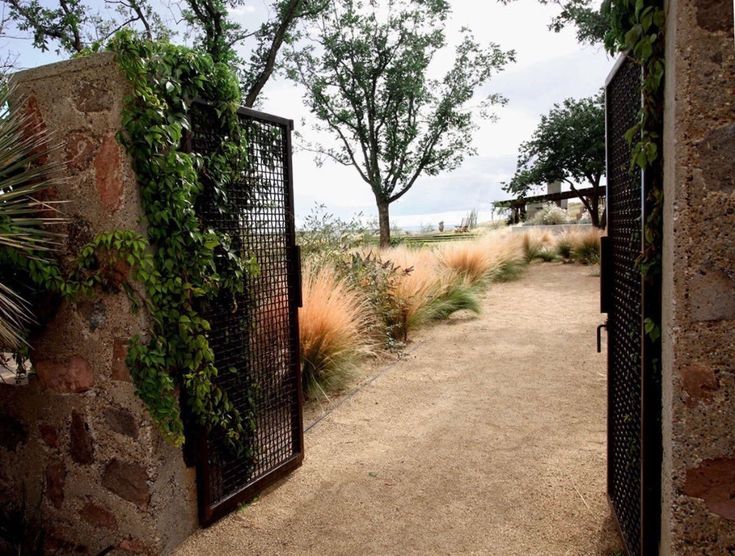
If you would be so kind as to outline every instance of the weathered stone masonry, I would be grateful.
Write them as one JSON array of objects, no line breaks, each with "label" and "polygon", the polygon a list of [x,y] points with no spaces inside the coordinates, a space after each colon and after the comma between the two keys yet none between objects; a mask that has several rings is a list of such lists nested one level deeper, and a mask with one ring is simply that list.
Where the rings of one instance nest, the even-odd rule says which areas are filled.
[{"label": "weathered stone masonry", "polygon": [[732,0],[672,0],[667,3],[667,14],[664,153],[665,185],[663,302],[663,424],[664,462],[663,473],[662,554],[735,554],[735,50]]},{"label": "weathered stone masonry", "polygon": [[[25,487],[30,505],[42,498],[41,512],[47,531],[47,549],[51,552],[96,554],[109,547],[116,547],[112,553],[160,554],[169,552],[197,526],[194,470],[185,468],[181,451],[164,443],[136,394],[124,361],[129,337],[146,332],[147,323],[143,312],[133,313],[126,295],[120,292],[101,292],[97,298],[61,303],[35,344],[31,356],[38,374],[28,386],[0,386],[0,497],[19,499]],[[128,157],[116,139],[123,100],[129,86],[109,54],[46,66],[17,74],[14,79],[24,109],[47,131],[58,148],[49,155],[63,162],[65,181],[50,196],[71,201],[63,209],[72,218],[65,255],[73,253],[102,230],[131,229],[146,233],[137,185]],[[117,270],[123,276],[128,270],[122,265]]]}]

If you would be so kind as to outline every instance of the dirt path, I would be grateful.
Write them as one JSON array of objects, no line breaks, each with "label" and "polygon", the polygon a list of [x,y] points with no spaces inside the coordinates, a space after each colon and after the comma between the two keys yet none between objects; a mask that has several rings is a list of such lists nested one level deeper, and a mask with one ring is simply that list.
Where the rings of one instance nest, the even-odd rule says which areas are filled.
[{"label": "dirt path", "polygon": [[485,297],[483,316],[475,319],[456,319],[417,334],[418,347],[407,357],[339,407],[306,434],[306,463],[290,478],[252,504],[189,539],[180,549],[180,555],[279,554],[434,554],[464,553],[506,555],[609,554],[617,545],[605,499],[605,358],[595,352],[595,327],[601,318],[598,311],[598,279],[584,266],[534,265],[519,282],[494,285]]}]

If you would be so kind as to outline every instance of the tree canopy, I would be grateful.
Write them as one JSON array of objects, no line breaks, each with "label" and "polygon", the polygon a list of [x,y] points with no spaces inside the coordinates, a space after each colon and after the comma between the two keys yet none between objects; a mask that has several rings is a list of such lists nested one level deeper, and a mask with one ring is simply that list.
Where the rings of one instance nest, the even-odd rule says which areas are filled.
[{"label": "tree canopy", "polygon": [[566,182],[574,191],[578,183],[587,182],[594,192],[589,198],[582,196],[580,198],[589,212],[593,223],[597,226],[601,224],[598,206],[600,182],[605,172],[605,132],[604,99],[602,93],[595,96],[578,100],[566,98],[561,105],[555,104],[548,114],[542,116],[540,122],[531,139],[521,144],[516,172],[512,179],[503,186],[504,190],[521,198],[536,187],[556,181]]},{"label": "tree canopy", "polygon": [[[41,50],[54,49],[58,52],[73,55],[103,47],[116,32],[122,29],[130,29],[149,39],[174,39],[183,24],[185,28],[181,33],[185,41],[192,39],[217,61],[226,63],[236,70],[240,79],[244,105],[253,106],[266,83],[276,68],[277,56],[283,45],[292,41],[297,35],[295,30],[297,22],[314,16],[326,7],[327,0],[273,0],[269,8],[273,17],[255,29],[246,29],[229,16],[229,11],[242,3],[238,0],[182,0],[171,5],[170,13],[157,12],[149,0],[107,0],[106,5],[112,8],[99,12],[89,0],[58,0],[50,6],[37,0],[0,0],[7,10],[4,24],[11,22],[21,31],[30,33],[34,46]],[[254,41],[254,46],[248,59],[242,58],[237,52],[237,47],[247,41]]]},{"label": "tree canopy", "polygon": [[336,0],[316,19],[309,47],[289,52],[289,75],[306,88],[305,102],[319,121],[318,129],[327,132],[334,140],[327,144],[310,144],[305,147],[344,166],[352,166],[372,190],[378,207],[381,244],[386,245],[390,240],[389,205],[406,194],[422,175],[433,175],[456,168],[466,156],[473,154],[472,137],[477,118],[488,115],[486,108],[505,99],[496,94],[487,94],[470,107],[478,89],[515,57],[513,51],[504,51],[496,44],[480,45],[468,30],[463,30],[462,39],[455,49],[453,65],[442,78],[430,78],[429,67],[436,54],[446,46],[445,28],[450,11],[447,0],[389,0],[381,11],[374,3],[357,0]]}]

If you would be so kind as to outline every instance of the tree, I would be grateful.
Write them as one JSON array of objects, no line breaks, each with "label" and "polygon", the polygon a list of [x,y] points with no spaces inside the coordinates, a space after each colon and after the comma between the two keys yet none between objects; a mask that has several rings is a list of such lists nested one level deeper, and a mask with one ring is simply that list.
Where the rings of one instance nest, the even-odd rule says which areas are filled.
[{"label": "tree", "polygon": [[[542,5],[552,4],[560,7],[561,11],[554,17],[549,25],[549,29],[558,32],[570,25],[576,26],[578,42],[592,45],[605,42],[610,29],[610,8],[611,0],[604,0],[598,9],[592,0],[538,0]],[[515,0],[500,0],[504,4],[508,4]]]},{"label": "tree", "polygon": [[578,183],[585,181],[592,187],[592,195],[578,195],[591,217],[592,222],[597,228],[605,225],[599,214],[600,183],[605,171],[605,132],[604,99],[601,93],[593,97],[578,100],[566,98],[561,105],[556,104],[548,114],[541,117],[541,121],[530,140],[521,144],[516,173],[503,189],[522,198],[535,187],[556,181],[564,181],[576,192]]},{"label": "tree", "polygon": [[337,0],[316,19],[311,46],[289,53],[289,75],[306,88],[305,101],[319,122],[316,128],[330,134],[336,143],[327,145],[309,144],[304,147],[345,166],[353,166],[374,194],[378,211],[381,247],[390,242],[389,206],[407,193],[422,175],[433,175],[456,168],[466,156],[473,154],[472,139],[476,113],[486,116],[489,104],[505,102],[502,96],[491,94],[477,104],[484,110],[473,110],[469,105],[479,87],[515,57],[512,51],[504,52],[495,44],[481,47],[466,29],[456,50],[454,64],[442,79],[429,78],[428,69],[437,52],[446,45],[445,30],[449,9],[446,0],[388,0],[384,5],[356,0]]},{"label": "tree", "polygon": [[[241,3],[237,0],[184,0],[173,5],[181,11],[181,20],[187,24],[193,33],[196,42],[218,62],[226,63],[236,70],[240,78],[244,105],[253,107],[266,83],[277,67],[277,56],[283,45],[292,41],[298,36],[295,32],[297,22],[314,16],[326,7],[326,0],[274,0],[270,7],[274,17],[252,32],[244,28],[229,17],[229,10]],[[167,22],[164,16],[154,10],[149,0],[106,0],[107,9],[102,16],[83,0],[57,0],[58,4],[48,7],[37,0],[0,0],[7,9],[8,18],[13,21],[19,30],[31,33],[34,46],[44,51],[54,46],[57,52],[75,55],[85,51],[100,49],[119,30],[125,28],[134,30],[150,39],[172,38],[176,33],[175,22]],[[254,40],[255,45],[248,62],[237,54],[236,47],[249,40]]]}]

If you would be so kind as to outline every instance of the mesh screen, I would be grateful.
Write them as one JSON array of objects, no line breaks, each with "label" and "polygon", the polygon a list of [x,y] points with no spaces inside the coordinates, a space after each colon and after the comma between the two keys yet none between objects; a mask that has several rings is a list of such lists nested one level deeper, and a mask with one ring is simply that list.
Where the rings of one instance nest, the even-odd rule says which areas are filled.
[{"label": "mesh screen", "polygon": [[640,107],[640,67],[626,60],[609,83],[606,96],[607,128],[608,186],[607,192],[608,212],[608,233],[610,245],[610,274],[611,300],[608,317],[610,392],[608,424],[609,432],[609,493],[629,554],[640,554],[641,518],[641,436],[642,348],[641,344],[642,286],[641,276],[635,262],[641,251],[642,209],[642,195],[641,172],[630,170],[631,152],[623,134],[635,124]]},{"label": "mesh screen", "polygon": [[[236,459],[224,446],[222,439],[213,432],[206,440],[207,474],[199,479],[206,481],[207,504],[213,505],[240,492],[301,451],[300,438],[301,423],[298,366],[298,334],[295,316],[295,306],[292,211],[290,175],[289,128],[285,124],[241,114],[241,123],[247,134],[249,155],[247,169],[239,182],[228,186],[227,200],[215,202],[205,174],[201,177],[205,189],[197,209],[204,225],[229,234],[235,247],[248,256],[255,255],[260,269],[258,276],[247,276],[245,292],[234,299],[229,295],[208,304],[203,311],[212,326],[209,338],[219,375],[217,381],[243,415],[254,421],[254,432],[250,440],[254,457]],[[216,144],[217,121],[211,108],[196,103],[192,110],[192,152],[209,153]]]}]

